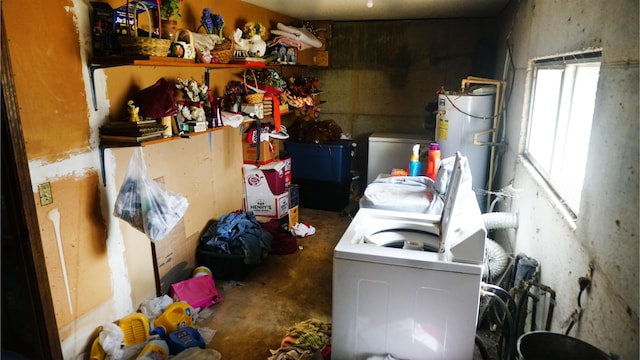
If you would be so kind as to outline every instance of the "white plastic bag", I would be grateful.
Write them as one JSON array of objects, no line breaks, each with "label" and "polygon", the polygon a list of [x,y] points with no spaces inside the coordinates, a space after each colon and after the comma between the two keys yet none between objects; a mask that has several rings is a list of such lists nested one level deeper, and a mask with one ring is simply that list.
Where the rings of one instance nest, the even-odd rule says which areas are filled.
[{"label": "white plastic bag", "polygon": [[103,328],[99,335],[99,343],[102,347],[106,354],[107,354],[113,359],[121,359],[124,353],[121,347],[124,337],[123,331],[119,326],[113,323],[106,323]]},{"label": "white plastic bag", "polygon": [[184,215],[188,206],[188,200],[180,194],[175,194],[168,190],[161,184],[148,178],[141,147],[135,149],[131,157],[127,174],[117,197],[114,211],[114,215],[129,223],[137,229],[143,232],[154,242],[161,240],[170,232]]}]

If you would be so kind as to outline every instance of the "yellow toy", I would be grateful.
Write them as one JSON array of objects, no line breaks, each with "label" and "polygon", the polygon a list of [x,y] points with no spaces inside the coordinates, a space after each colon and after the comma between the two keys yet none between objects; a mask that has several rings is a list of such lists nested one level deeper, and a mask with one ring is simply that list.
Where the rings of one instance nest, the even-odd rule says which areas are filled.
[{"label": "yellow toy", "polygon": [[129,100],[127,103],[128,111],[130,115],[130,121],[133,122],[137,122],[141,120],[142,120],[142,118],[139,114],[139,107],[135,106],[133,100]]},{"label": "yellow toy", "polygon": [[188,303],[179,301],[180,302],[175,302],[169,305],[163,313],[155,320],[154,324],[156,328],[161,328],[165,336],[174,331],[180,328],[192,326],[193,320],[193,310]]}]

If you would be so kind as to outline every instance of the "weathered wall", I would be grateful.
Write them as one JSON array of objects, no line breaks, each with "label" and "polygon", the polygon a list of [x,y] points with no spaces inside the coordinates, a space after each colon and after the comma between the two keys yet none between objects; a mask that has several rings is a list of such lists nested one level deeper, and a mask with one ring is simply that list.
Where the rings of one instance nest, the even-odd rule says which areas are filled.
[{"label": "weathered wall", "polygon": [[[503,244],[537,259],[541,264],[541,281],[558,291],[557,304],[551,331],[564,333],[571,313],[577,308],[578,278],[586,275],[588,264],[592,262],[595,268],[590,291],[582,295],[583,314],[570,333],[608,352],[619,354],[621,359],[635,359],[639,358],[638,341],[638,269],[638,218],[638,166],[639,162],[638,73],[638,1],[557,1],[523,0],[515,2],[504,19],[500,45],[510,34],[515,72],[511,96],[507,111],[506,141],[509,147],[501,167],[501,188],[511,183],[516,190],[513,198],[501,205],[500,210],[518,213],[521,220],[517,232],[502,233]],[[529,78],[528,61],[534,58],[577,51],[589,48],[602,48],[603,57],[597,92],[585,181],[577,222],[573,224],[563,215],[562,208],[523,159],[519,157],[527,112]],[[503,59],[507,48],[501,48]]]},{"label": "weathered wall", "polygon": [[423,133],[426,139],[434,139],[435,117],[426,112],[426,105],[437,100],[436,91],[443,87],[447,90],[459,90],[462,80],[468,76],[493,77],[498,23],[491,19],[461,19],[455,20],[378,21],[364,22],[337,22],[333,24],[330,42],[330,69],[312,68],[309,72],[319,79],[320,87],[323,92],[320,119],[334,119],[358,144],[353,169],[366,172],[368,136],[375,132]]},{"label": "weathered wall", "polygon": [[[89,0],[35,0],[26,5],[18,0],[2,1],[2,11],[12,64],[38,218],[64,358],[74,358],[85,350],[90,335],[97,327],[120,318],[137,309],[141,301],[156,297],[150,242],[146,237],[112,215],[116,195],[129,163],[132,148],[108,149],[105,153],[106,178],[102,180],[98,146],[98,129],[108,118],[120,116],[131,89],[141,89],[152,84],[160,77],[203,79],[204,69],[189,69],[165,67],[122,67],[96,71],[96,99],[98,110],[93,109],[88,67],[90,56]],[[173,245],[163,250],[173,256],[178,275],[187,276],[193,265],[193,252],[183,250],[191,246],[208,220],[241,207],[242,193],[240,132],[236,129],[226,129],[211,134],[143,147],[150,177],[160,179],[172,190],[186,196],[190,203],[186,216],[172,234]],[[229,32],[250,20],[274,27],[278,21],[299,26],[294,20],[238,1],[189,0],[183,3],[179,27],[196,30],[202,9],[208,7],[224,17]],[[219,95],[229,79],[238,79],[236,70],[211,70],[213,92]],[[54,200],[51,205],[40,206],[36,185],[50,181]],[[114,8],[126,1],[110,0]],[[166,274],[174,269],[162,269]]]}]

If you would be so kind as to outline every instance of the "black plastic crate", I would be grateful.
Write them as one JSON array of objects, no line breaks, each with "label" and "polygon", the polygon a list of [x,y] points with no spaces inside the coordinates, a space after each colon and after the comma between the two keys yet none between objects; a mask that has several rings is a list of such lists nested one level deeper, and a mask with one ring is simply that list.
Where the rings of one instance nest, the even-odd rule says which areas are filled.
[{"label": "black plastic crate", "polygon": [[307,208],[331,211],[342,211],[348,204],[350,199],[351,179],[341,182],[321,181],[298,179],[293,179],[293,182],[297,184],[299,188],[299,199],[301,208]]},{"label": "black plastic crate", "polygon": [[199,247],[196,252],[196,260],[199,265],[208,267],[211,271],[212,275],[215,280],[234,280],[239,281],[244,279],[257,265],[244,263],[244,255],[228,254],[219,253],[207,250]]}]

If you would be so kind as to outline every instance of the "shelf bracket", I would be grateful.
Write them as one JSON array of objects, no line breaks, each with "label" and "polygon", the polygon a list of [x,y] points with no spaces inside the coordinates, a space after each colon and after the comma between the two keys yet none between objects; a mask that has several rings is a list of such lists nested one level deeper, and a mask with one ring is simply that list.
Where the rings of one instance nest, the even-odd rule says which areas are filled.
[{"label": "shelf bracket", "polygon": [[103,65],[99,65],[89,64],[88,66],[89,70],[90,84],[91,88],[92,104],[93,102],[94,111],[97,111],[98,109],[96,94],[95,83],[95,70],[105,68],[121,66],[123,65],[121,64]]},{"label": "shelf bracket", "polygon": [[210,74],[209,69],[210,68],[206,67],[204,73],[204,82],[207,87],[210,87]]},{"label": "shelf bracket", "polygon": [[91,93],[94,110],[94,111],[98,111],[97,103],[95,85],[95,81],[94,74],[95,70],[100,67],[89,65],[89,73],[90,79]]},{"label": "shelf bracket", "polygon": [[105,160],[104,152],[106,148],[117,148],[126,147],[141,146],[141,144],[134,145],[124,144],[120,145],[110,144],[106,145],[104,144],[100,144],[99,147],[99,153],[101,172],[103,187],[107,187],[106,181],[106,177]]},{"label": "shelf bracket", "polygon": [[105,179],[106,172],[104,162],[104,156],[105,146],[101,144],[99,146],[99,155],[100,159],[101,173],[103,185],[103,187],[106,187],[106,177]]}]

